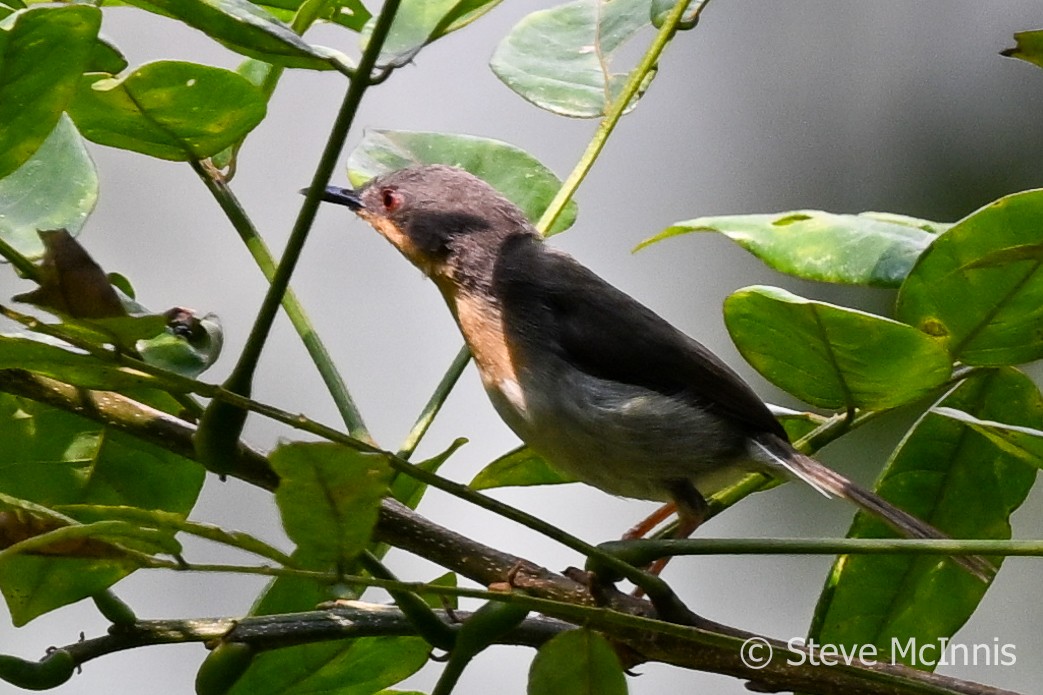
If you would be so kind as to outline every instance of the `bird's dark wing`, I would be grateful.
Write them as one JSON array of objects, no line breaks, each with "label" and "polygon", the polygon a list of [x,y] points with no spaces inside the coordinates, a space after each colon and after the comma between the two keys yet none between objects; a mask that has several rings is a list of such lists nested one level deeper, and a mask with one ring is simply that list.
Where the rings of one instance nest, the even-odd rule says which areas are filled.
[{"label": "bird's dark wing", "polygon": [[538,242],[514,245],[501,261],[515,267],[503,276],[514,279],[515,288],[503,288],[504,310],[509,313],[518,312],[530,317],[541,316],[543,325],[529,327],[541,340],[555,342],[562,356],[578,368],[596,377],[639,386],[691,402],[695,406],[717,410],[744,425],[753,433],[770,432],[786,439],[784,430],[752,388],[712,352],[684,334],[646,307],[608,283],[567,255],[554,251]]}]

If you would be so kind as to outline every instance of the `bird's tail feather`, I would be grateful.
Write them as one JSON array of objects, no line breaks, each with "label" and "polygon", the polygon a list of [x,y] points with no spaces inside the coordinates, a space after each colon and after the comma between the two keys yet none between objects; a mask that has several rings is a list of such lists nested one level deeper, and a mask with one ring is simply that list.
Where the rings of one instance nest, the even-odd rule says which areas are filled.
[{"label": "bird's tail feather", "polygon": [[[878,495],[858,485],[812,458],[794,451],[780,451],[780,446],[772,446],[776,443],[754,440],[753,444],[774,463],[827,497],[839,497],[850,501],[873,516],[878,518],[906,537],[930,539],[949,539],[947,535],[925,522],[893,505]],[[981,556],[954,556],[953,560],[986,583],[995,575],[996,568]]]}]

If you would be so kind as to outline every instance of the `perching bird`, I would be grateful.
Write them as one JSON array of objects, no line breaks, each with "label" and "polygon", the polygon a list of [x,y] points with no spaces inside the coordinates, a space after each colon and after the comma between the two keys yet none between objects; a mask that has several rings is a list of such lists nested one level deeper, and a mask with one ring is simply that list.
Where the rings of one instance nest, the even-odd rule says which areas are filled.
[{"label": "perching bird", "polygon": [[[548,246],[520,209],[482,180],[453,166],[412,166],[373,179],[357,191],[329,186],[323,199],[350,207],[438,285],[473,355],[485,389],[499,415],[524,442],[563,472],[613,495],[675,503],[685,531],[691,532],[707,515],[705,496],[752,470],[789,474],[826,495],[845,498],[913,538],[945,538],[941,532],[794,449],[782,427],[755,392],[713,353],[561,251]],[[994,569],[978,557],[960,561],[981,577]]]}]

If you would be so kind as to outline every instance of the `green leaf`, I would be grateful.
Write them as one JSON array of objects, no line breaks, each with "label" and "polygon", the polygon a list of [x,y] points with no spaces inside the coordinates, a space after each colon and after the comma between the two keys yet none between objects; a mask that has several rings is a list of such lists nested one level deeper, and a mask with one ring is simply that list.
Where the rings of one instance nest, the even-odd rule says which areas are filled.
[{"label": "green leaf", "polygon": [[[403,0],[398,9],[389,33],[382,48],[378,63],[382,65],[403,65],[413,58],[422,47],[473,22],[499,4],[503,0]],[[368,41],[375,21],[369,21],[363,33],[364,43]]]},{"label": "green leaf", "polygon": [[84,5],[69,5],[64,7],[43,6],[18,11],[0,22],[0,179],[22,166],[44,142],[55,127],[61,114],[75,94],[80,78],[92,54],[102,15],[97,8]]},{"label": "green leaf", "polygon": [[[200,465],[158,447],[71,414],[0,393],[0,475],[0,492],[48,507],[71,504],[116,505],[163,510],[185,515],[192,509],[206,473]],[[0,564],[0,585],[15,624],[20,625],[48,611],[97,593],[137,568],[125,558],[66,558],[24,555]]]},{"label": "green leaf", "polygon": [[758,286],[738,290],[726,300],[724,308],[725,321],[732,338],[744,358],[772,383],[810,404],[831,409],[867,408],[876,409],[893,408],[921,397],[946,381],[951,373],[951,363],[946,351],[930,337],[908,326],[876,315],[802,298],[777,288]]},{"label": "green leaf", "polygon": [[198,317],[186,309],[174,309],[165,313],[166,330],[137,342],[136,347],[144,362],[192,378],[197,376],[218,360],[223,344],[223,331],[218,317],[212,313]]},{"label": "green leaf", "polygon": [[[462,168],[487,182],[522,209],[531,222],[538,220],[560,187],[562,182],[548,169],[526,152],[502,141],[472,136],[427,132],[367,130],[362,141],[349,157],[348,166],[349,179],[356,187],[374,176],[417,164],[446,164]],[[570,201],[549,234],[557,233],[570,227],[576,219],[577,206]]]},{"label": "green leaf", "polygon": [[[1010,539],[1009,515],[1023,502],[1034,481],[1036,468],[994,445],[961,422],[929,410],[919,420],[894,453],[875,488],[880,495],[956,538]],[[811,634],[820,643],[838,645],[877,645],[886,655],[894,638],[904,645],[911,639],[921,646],[952,635],[973,613],[988,587],[947,558],[939,556],[881,555],[855,555],[838,557],[817,607]],[[965,381],[940,400],[938,406],[960,410],[979,418],[1000,421],[1037,429],[1043,425],[1043,401],[1035,384],[1015,369],[982,372]],[[894,537],[883,523],[860,512],[852,525],[849,537]]]},{"label": "green leaf", "polygon": [[127,367],[121,367],[78,352],[27,338],[0,334],[0,369],[19,369],[53,378],[66,383],[85,388],[114,391],[126,391],[144,387],[157,387],[155,379],[149,375]]},{"label": "green leaf", "polygon": [[367,637],[353,640],[297,646],[261,653],[254,660],[246,674],[236,682],[228,695],[315,695],[322,693],[341,695],[369,695],[403,680],[419,670],[427,661],[430,648],[420,637]]},{"label": "green leaf", "polygon": [[611,645],[601,634],[583,628],[560,633],[544,644],[537,653],[530,668],[527,691],[529,695],[567,694],[572,695],[625,695],[628,691],[625,677],[619,661]]},{"label": "green leaf", "polygon": [[1043,30],[1033,30],[1029,31],[1015,32],[1014,37],[1016,43],[1015,47],[1003,50],[1000,54],[1006,57],[1017,58],[1043,68]]},{"label": "green leaf", "polygon": [[324,47],[310,45],[288,26],[257,5],[246,0],[127,0],[128,4],[153,12],[178,19],[186,24],[202,31],[232,51],[276,65],[321,70],[332,69],[337,61],[350,66],[350,61],[343,55]]},{"label": "green leaf", "polygon": [[941,340],[955,359],[974,365],[998,366],[1023,363],[1043,357],[1043,331],[1039,330],[1043,314],[1043,189],[1008,195],[969,215],[937,238],[921,256],[900,289],[896,311],[898,318]]},{"label": "green leaf", "polygon": [[614,53],[637,32],[650,25],[649,0],[577,0],[556,7],[532,13],[519,22],[497,47],[490,62],[491,69],[508,87],[536,106],[564,116],[590,118],[603,117],[608,106],[619,94],[628,77],[627,73],[613,73],[609,67]]},{"label": "green leaf", "polygon": [[[325,2],[323,7],[318,10],[320,19],[334,23],[360,33],[373,14],[362,4],[361,0],[341,0],[337,2]],[[307,4],[314,4],[316,0],[260,0],[257,4],[282,21],[292,26],[295,19],[299,17],[300,9]]]},{"label": "green leaf", "polygon": [[185,62],[160,61],[144,65],[126,76],[117,79],[105,74],[92,74],[85,77],[69,112],[84,137],[100,144],[131,150],[159,158],[177,161],[199,160],[217,153],[240,139],[261,122],[266,112],[265,98],[258,88],[232,71]]},{"label": "green leaf", "polygon": [[774,214],[761,214],[696,218],[674,224],[638,245],[635,251],[667,238],[694,232],[720,232],[774,269],[801,278],[818,281],[886,287],[897,287],[909,272],[918,257],[940,232],[945,231],[950,225],[900,216],[869,212],[856,215],[829,213],[812,209]]},{"label": "green leaf", "polygon": [[795,442],[799,439],[809,434],[827,421],[827,418],[817,414],[809,412],[798,412],[794,411],[781,413],[777,412],[773,408],[773,413],[783,426],[790,442]]},{"label": "green leaf", "polygon": [[470,489],[481,490],[509,486],[524,486],[557,484],[575,482],[575,480],[553,468],[545,459],[526,446],[521,446],[497,458],[482,469],[469,484]]},{"label": "green leaf", "polygon": [[1020,459],[1039,468],[1043,468],[1043,430],[1013,425],[975,417],[963,411],[947,407],[934,407],[932,412],[961,422],[983,436],[1005,453]]},{"label": "green leaf", "polygon": [[89,62],[83,72],[102,72],[116,75],[126,69],[129,65],[125,57],[116,45],[104,37],[99,35],[93,48]]},{"label": "green leaf", "polygon": [[61,115],[54,129],[33,155],[16,170],[0,181],[0,238],[32,261],[41,258],[45,249],[37,230],[64,229],[74,235],[80,230],[94,207],[98,196],[97,172],[79,134],[67,116]]},{"label": "green leaf", "polygon": [[330,566],[346,566],[369,542],[382,498],[387,494],[391,473],[384,455],[359,452],[333,443],[290,443],[278,447],[270,456],[271,465],[282,480],[275,494],[285,530],[300,551]]},{"label": "green leaf", "polygon": [[[427,485],[414,478],[397,472],[390,487],[390,496],[413,510],[417,507],[427,489]],[[436,473],[439,469],[449,458],[455,452],[466,443],[466,439],[458,438],[444,451],[437,455],[414,465],[420,470],[432,473]]]}]

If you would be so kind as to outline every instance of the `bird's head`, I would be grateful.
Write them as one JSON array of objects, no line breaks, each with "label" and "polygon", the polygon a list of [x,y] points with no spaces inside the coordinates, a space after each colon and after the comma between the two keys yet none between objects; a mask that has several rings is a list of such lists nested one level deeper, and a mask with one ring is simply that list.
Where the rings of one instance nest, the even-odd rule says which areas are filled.
[{"label": "bird's head", "polygon": [[426,165],[404,168],[372,179],[357,190],[328,187],[323,197],[325,201],[345,205],[370,224],[416,266],[440,285],[445,281],[459,284],[487,279],[491,275],[500,249],[507,239],[520,235],[539,237],[520,209],[484,181],[461,169],[442,165]]}]

